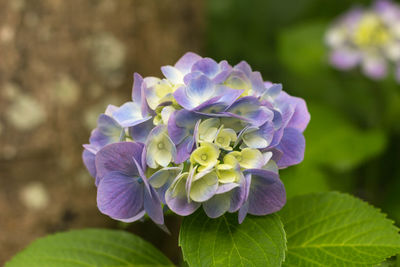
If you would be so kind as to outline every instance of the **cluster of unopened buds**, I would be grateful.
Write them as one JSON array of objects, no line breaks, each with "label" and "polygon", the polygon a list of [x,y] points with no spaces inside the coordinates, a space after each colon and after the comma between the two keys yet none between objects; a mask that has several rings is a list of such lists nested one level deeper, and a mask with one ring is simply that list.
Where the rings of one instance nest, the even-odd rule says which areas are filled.
[{"label": "cluster of unopened buds", "polygon": [[84,145],[83,160],[97,186],[97,203],[101,212],[117,220],[131,222],[143,218],[146,214],[157,224],[164,225],[164,212],[168,209],[182,216],[190,215],[201,206],[209,217],[216,218],[227,212],[238,212],[239,222],[244,221],[246,214],[265,215],[281,210],[286,201],[285,188],[278,174],[278,170],[303,161],[305,145],[303,133],[310,119],[304,100],[289,95],[283,91],[281,85],[263,81],[259,72],[254,72],[244,60],[232,68],[225,60],[218,63],[211,59],[188,52],[174,65],[160,68],[165,78],[143,77],[135,73],[132,100],[119,107],[110,105],[99,117],[97,127],[91,133],[90,144]]},{"label": "cluster of unopened buds", "polygon": [[377,0],[371,8],[356,7],[344,14],[331,26],[326,35],[326,42],[331,50],[330,62],[339,69],[346,70],[351,69],[361,64],[364,74],[373,79],[381,79],[387,76],[389,69],[394,68],[395,77],[400,84],[400,6],[388,0]]}]

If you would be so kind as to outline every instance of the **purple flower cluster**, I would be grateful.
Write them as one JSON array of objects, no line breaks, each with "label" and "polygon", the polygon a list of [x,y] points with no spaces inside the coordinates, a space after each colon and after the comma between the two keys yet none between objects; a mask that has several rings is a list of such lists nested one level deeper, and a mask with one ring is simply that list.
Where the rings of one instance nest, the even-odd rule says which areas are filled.
[{"label": "purple flower cluster", "polygon": [[395,78],[400,82],[400,6],[388,0],[377,0],[372,7],[368,9],[359,7],[354,8],[343,15],[328,29],[326,36],[326,42],[331,50],[330,60],[332,65],[342,70],[348,70],[360,65],[364,74],[373,79],[379,80],[387,76],[390,68],[394,67]]},{"label": "purple flower cluster", "polygon": [[278,175],[278,170],[299,163],[303,160],[305,145],[303,133],[310,119],[305,102],[301,98],[293,97],[284,92],[281,85],[263,81],[260,73],[253,71],[249,65],[243,61],[233,67],[225,61],[217,62],[210,58],[203,58],[189,51],[173,66],[165,66],[161,68],[164,78],[149,77],[143,78],[135,72],[132,100],[119,107],[110,105],[98,119],[97,128],[93,130],[88,144],[84,145],[83,160],[97,187],[97,203],[101,212],[117,220],[131,222],[142,218],[146,214],[157,224],[164,225],[163,211],[168,208],[179,215],[185,216],[191,214],[201,206],[209,217],[216,218],[227,212],[238,212],[241,223],[247,214],[264,215],[279,211],[286,202],[285,188]]}]

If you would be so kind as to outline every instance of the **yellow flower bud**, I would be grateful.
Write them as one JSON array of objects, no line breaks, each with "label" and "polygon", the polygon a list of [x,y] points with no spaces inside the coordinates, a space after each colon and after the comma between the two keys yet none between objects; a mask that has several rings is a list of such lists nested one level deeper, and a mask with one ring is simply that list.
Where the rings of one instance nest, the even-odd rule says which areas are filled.
[{"label": "yellow flower bud", "polygon": [[218,147],[211,143],[207,142],[202,142],[198,148],[192,152],[190,159],[191,163],[194,164],[199,164],[200,166],[198,169],[199,172],[213,168],[218,162],[219,151]]}]

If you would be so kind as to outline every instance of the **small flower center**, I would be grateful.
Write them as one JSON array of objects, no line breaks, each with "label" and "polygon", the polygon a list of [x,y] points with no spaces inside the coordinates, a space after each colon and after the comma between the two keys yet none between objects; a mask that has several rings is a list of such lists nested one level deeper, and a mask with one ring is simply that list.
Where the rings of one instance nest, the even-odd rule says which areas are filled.
[{"label": "small flower center", "polygon": [[159,142],[157,145],[158,149],[162,150],[162,149],[166,148],[165,147],[163,142]]},{"label": "small flower center", "polygon": [[243,139],[248,139],[249,137],[249,135],[248,134],[244,134],[243,137]]},{"label": "small flower center", "polygon": [[206,154],[202,154],[201,157],[202,160],[205,161],[207,160],[208,156]]},{"label": "small flower center", "polygon": [[375,15],[367,14],[361,20],[355,33],[354,38],[354,42],[361,47],[371,47],[383,45],[390,41],[390,34],[381,19]]},{"label": "small flower center", "polygon": [[243,159],[242,158],[241,156],[236,156],[236,158],[239,162]]},{"label": "small flower center", "polygon": [[225,139],[222,137],[218,137],[217,140],[218,143],[223,143]]}]

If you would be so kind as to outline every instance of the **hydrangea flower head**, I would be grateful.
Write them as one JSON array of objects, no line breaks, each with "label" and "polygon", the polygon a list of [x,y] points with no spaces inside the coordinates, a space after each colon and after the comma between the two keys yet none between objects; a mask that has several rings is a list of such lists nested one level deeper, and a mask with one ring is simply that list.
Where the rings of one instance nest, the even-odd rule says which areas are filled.
[{"label": "hydrangea flower head", "polygon": [[104,114],[100,115],[97,128],[92,132],[89,144],[84,145],[83,160],[90,173],[96,180],[98,206],[101,212],[117,220],[131,222],[147,216],[160,225],[164,224],[163,211],[169,209],[182,216],[189,215],[201,207],[209,217],[216,218],[227,212],[238,212],[239,223],[243,221],[247,214],[266,215],[280,210],[286,202],[285,188],[279,177],[279,169],[300,163],[304,156],[305,142],[303,133],[310,119],[304,100],[289,95],[283,91],[281,85],[263,81],[261,74],[255,71],[244,61],[232,67],[225,61],[219,62],[188,52],[173,66],[161,67],[164,78],[134,76],[132,100],[119,107],[109,106]]},{"label": "hydrangea flower head", "polygon": [[337,68],[343,70],[348,70],[360,65],[364,74],[371,78],[376,80],[384,78],[391,68],[395,68],[394,73],[398,82],[400,82],[400,5],[394,3],[389,0],[377,0],[371,8],[354,8],[343,15],[335,22],[327,32],[326,37],[326,43],[331,49],[330,62]]}]

